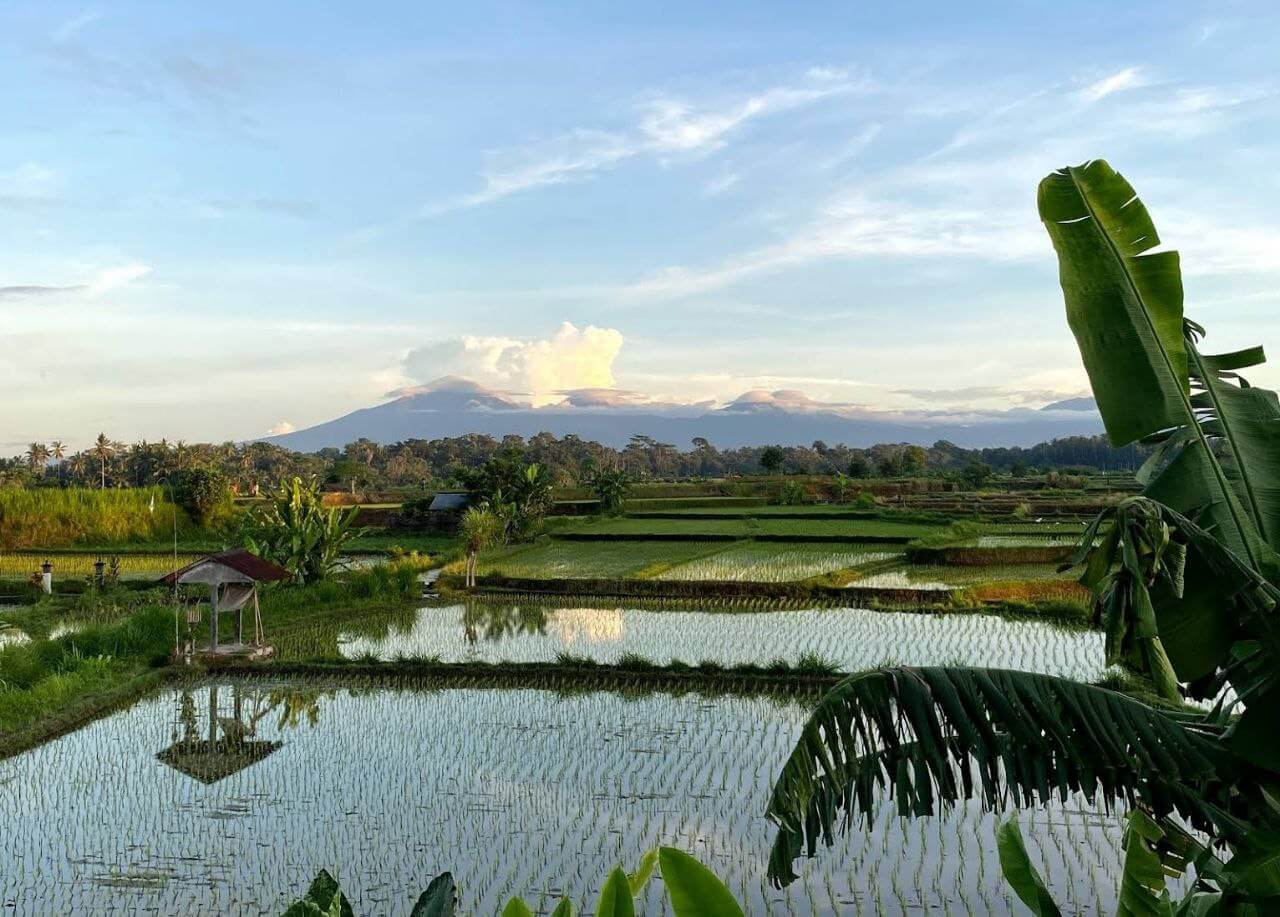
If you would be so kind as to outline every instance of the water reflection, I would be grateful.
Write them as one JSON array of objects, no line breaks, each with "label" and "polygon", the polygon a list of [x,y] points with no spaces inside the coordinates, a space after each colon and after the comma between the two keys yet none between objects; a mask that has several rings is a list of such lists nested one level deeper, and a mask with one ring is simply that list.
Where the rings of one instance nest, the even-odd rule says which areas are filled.
[{"label": "water reflection", "polygon": [[[807,707],[774,699],[657,694],[629,697],[599,691],[572,697],[540,690],[376,688],[358,683],[283,684],[234,680],[168,691],[0,765],[0,910],[20,914],[280,914],[321,867],[339,871],[344,886],[369,914],[406,914],[406,889],[422,889],[425,878],[447,869],[460,881],[463,914],[496,914],[513,894],[532,900],[565,894],[581,906],[595,900],[600,877],[660,842],[692,850],[715,867],[752,914],[1004,914],[1015,910],[999,872],[994,831],[1002,816],[967,802],[932,818],[903,819],[887,796],[824,857],[805,863],[805,880],[781,891],[768,886],[764,871],[775,831],[762,815],[773,781],[803,728]],[[1121,821],[1074,795],[1020,815],[1034,858],[1066,914],[1110,914],[1118,884]],[[156,748],[178,745],[204,753],[212,740],[215,757],[180,767],[156,759]],[[275,750],[248,763],[215,756],[236,741],[274,744]],[[637,912],[661,914],[661,887],[651,882]]]},{"label": "water reflection", "polygon": [[963,614],[931,615],[846,608],[781,611],[693,611],[606,607],[561,607],[544,601],[475,601],[462,604],[426,607],[393,618],[367,619],[334,635],[328,648],[290,646],[290,658],[338,653],[345,658],[393,661],[400,659],[436,659],[443,662],[550,662],[565,653],[607,663],[616,662],[625,654],[636,654],[656,663],[713,661],[726,666],[783,659],[794,665],[805,653],[820,656],[845,671],[857,671],[888,663],[916,665],[950,664],[1010,667],[1088,680],[1100,679],[1106,672],[1101,634],[1067,630],[1040,622],[1014,622],[991,616]]},{"label": "water reflection", "polygon": [[304,720],[311,727],[318,726],[320,691],[278,687],[269,690],[237,684],[221,689],[215,684],[203,690],[203,704],[197,704],[196,690],[184,689],[176,694],[176,713],[170,745],[155,755],[158,760],[177,771],[207,785],[211,785],[258,763],[281,748],[284,740],[259,738],[259,726],[270,717],[275,719],[274,730],[278,732],[299,726]]}]

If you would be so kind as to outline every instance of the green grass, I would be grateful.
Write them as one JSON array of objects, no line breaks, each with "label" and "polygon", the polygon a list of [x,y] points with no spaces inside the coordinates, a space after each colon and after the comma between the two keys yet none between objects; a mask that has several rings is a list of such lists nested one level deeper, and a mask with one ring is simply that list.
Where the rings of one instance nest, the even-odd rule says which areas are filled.
[{"label": "green grass", "polygon": [[[98,545],[122,545],[141,542],[162,542],[172,539],[175,511],[163,487],[128,489],[50,488],[0,489],[0,550],[31,548],[49,548],[90,543]],[[180,508],[176,513],[179,537],[187,537],[200,531]]]},{"label": "green grass", "polygon": [[56,715],[61,708],[150,668],[164,663],[173,641],[172,610],[158,606],[151,606],[116,624],[91,626],[53,640],[39,640],[9,645],[0,650],[0,735],[28,727],[41,717]]},{"label": "green grass", "polygon": [[458,541],[454,536],[446,535],[407,533],[400,533],[392,531],[375,531],[354,539],[348,546],[350,553],[388,553],[398,549],[403,552],[416,552],[435,555],[446,554],[457,549]]}]

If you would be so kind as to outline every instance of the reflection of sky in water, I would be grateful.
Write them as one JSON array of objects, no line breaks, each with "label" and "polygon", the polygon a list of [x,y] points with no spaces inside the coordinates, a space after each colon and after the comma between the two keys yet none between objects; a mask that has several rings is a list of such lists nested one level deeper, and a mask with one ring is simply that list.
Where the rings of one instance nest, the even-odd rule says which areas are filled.
[{"label": "reflection of sky in water", "polygon": [[1102,637],[1099,633],[1070,631],[1040,623],[1007,621],[997,617],[965,614],[931,615],[851,609],[720,613],[612,608],[556,608],[541,604],[477,604],[421,608],[409,628],[393,623],[382,636],[339,636],[339,651],[347,658],[374,656],[382,659],[439,657],[443,661],[530,662],[553,661],[560,652],[612,663],[628,652],[662,664],[677,658],[690,664],[709,659],[727,665],[783,659],[795,663],[803,653],[814,653],[852,672],[890,662],[913,665],[952,664],[996,666],[1095,680],[1104,674]]},{"label": "reflection of sky in water", "polygon": [[[494,915],[513,893],[535,900],[544,889],[566,889],[579,908],[593,906],[600,882],[617,862],[631,869],[645,848],[667,842],[690,850],[716,870],[752,914],[921,913],[1012,914],[993,841],[997,817],[965,804],[937,818],[900,819],[888,802],[816,860],[799,863],[803,879],[785,891],[772,890],[763,879],[773,834],[762,814],[773,778],[799,735],[805,711],[793,703],[767,699],[596,693],[560,696],[550,691],[366,689],[242,682],[219,687],[217,719],[260,743],[283,743],[253,760],[224,756],[201,762],[198,743],[207,735],[209,689],[171,690],[0,765],[0,903],[19,914],[196,913],[279,914],[322,866],[336,873],[364,914],[404,914],[433,875],[451,869],[462,887],[464,914]],[[1029,844],[1065,913],[1111,914],[1118,881],[1120,823],[1074,800],[1019,816]],[[657,882],[649,888],[641,913],[661,913]],[[156,758],[182,741],[189,752],[172,766]],[[219,778],[206,785],[182,769]]]}]

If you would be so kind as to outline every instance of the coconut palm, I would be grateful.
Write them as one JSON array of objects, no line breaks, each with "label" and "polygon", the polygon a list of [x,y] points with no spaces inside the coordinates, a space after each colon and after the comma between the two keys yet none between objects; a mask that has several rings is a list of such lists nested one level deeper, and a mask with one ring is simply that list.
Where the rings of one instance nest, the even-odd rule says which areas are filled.
[{"label": "coconut palm", "polygon": [[[1149,214],[1129,183],[1101,160],[1048,175],[1039,188],[1039,211],[1058,254],[1067,312],[1113,445],[1154,440],[1161,445],[1138,474],[1145,491],[1104,512],[1088,529],[1077,558],[1094,593],[1096,621],[1106,632],[1106,658],[1147,683],[1149,700],[1100,687],[1032,673],[968,668],[892,668],[861,673],[844,680],[816,707],[775,786],[767,811],[779,828],[768,872],[776,883],[794,880],[793,860],[832,839],[843,816],[868,815],[881,792],[892,794],[904,815],[927,815],[964,798],[991,806],[1043,804],[1061,793],[1078,792],[1104,806],[1125,802],[1132,810],[1121,913],[1173,914],[1160,869],[1177,873],[1194,860],[1197,875],[1184,912],[1275,913],[1280,901],[1280,805],[1280,624],[1274,615],[1280,594],[1280,399],[1271,391],[1250,386],[1237,372],[1263,362],[1261,347],[1215,356],[1199,352],[1205,329],[1184,317],[1178,253],[1149,253],[1160,241]],[[1055,912],[1027,872],[1018,868],[1013,842],[1006,874],[1038,914]],[[1183,699],[1216,701],[1207,712],[1188,710]]]},{"label": "coconut palm", "polygon": [[107,464],[116,451],[116,446],[105,434],[100,432],[91,450],[99,462],[100,470],[100,487],[105,490]]},{"label": "coconut palm", "polygon": [[49,457],[49,449],[44,443],[33,442],[29,444],[26,455],[28,465],[33,472],[43,474],[47,462]]}]

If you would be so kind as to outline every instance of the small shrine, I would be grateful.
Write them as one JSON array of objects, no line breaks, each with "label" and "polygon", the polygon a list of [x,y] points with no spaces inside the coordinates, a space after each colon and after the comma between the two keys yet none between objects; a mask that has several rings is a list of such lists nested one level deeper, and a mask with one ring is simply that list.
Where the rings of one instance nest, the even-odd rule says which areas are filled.
[{"label": "small shrine", "polygon": [[[289,580],[292,576],[288,571],[243,549],[236,549],[206,556],[166,575],[161,582],[171,586],[206,584],[209,591],[209,641],[207,645],[197,645],[195,634],[204,616],[199,604],[187,606],[185,641],[175,647],[175,654],[190,661],[193,656],[206,660],[225,658],[252,659],[264,658],[272,654],[273,648],[265,644],[257,592],[259,583]],[[245,608],[252,606],[251,633],[245,634]],[[229,630],[224,630],[220,620],[231,613],[235,616]]]}]

